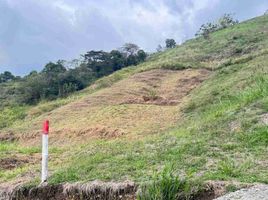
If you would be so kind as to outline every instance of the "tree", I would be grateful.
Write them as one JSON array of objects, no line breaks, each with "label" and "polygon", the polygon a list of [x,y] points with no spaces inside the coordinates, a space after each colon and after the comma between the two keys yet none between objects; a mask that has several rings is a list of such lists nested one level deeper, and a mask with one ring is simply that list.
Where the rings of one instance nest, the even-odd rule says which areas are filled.
[{"label": "tree", "polygon": [[136,55],[129,55],[126,60],[126,61],[125,65],[127,66],[136,65],[138,64],[138,59]]},{"label": "tree", "polygon": [[175,48],[176,47],[176,43],[174,39],[166,39],[165,44],[166,42],[166,48]]},{"label": "tree", "polygon": [[125,53],[127,58],[128,56],[132,55],[136,55],[139,49],[140,49],[138,45],[131,43],[125,43],[121,49],[122,53]]},{"label": "tree", "polygon": [[43,68],[42,73],[49,74],[53,74],[57,75],[55,74],[63,73],[67,70],[63,65],[61,60],[60,60],[58,61],[56,62],[58,63],[49,62],[49,63],[45,65],[44,70]]},{"label": "tree", "polygon": [[3,72],[5,73],[0,74],[0,83],[2,83],[14,80],[16,78],[11,72],[7,71]]},{"label": "tree", "polygon": [[139,50],[137,53],[137,58],[138,62],[144,62],[147,56],[144,50]]},{"label": "tree", "polygon": [[85,63],[83,63],[78,67],[74,69],[72,69],[68,71],[66,76],[72,77],[74,78],[69,78],[69,80],[72,79],[74,80],[71,82],[75,82],[77,86],[77,90],[80,90],[84,88],[97,79],[95,75],[90,68],[89,69]]},{"label": "tree", "polygon": [[39,73],[35,70],[31,71],[26,77],[26,78],[31,76],[35,76]]},{"label": "tree", "polygon": [[132,65],[136,65],[141,62],[145,61],[145,60],[147,56],[144,50],[140,49],[141,48],[137,45],[132,43],[127,43],[123,45],[124,46],[120,48],[121,52],[124,56],[125,60],[125,67],[128,66]]},{"label": "tree", "polygon": [[34,74],[34,72],[31,76],[27,76],[24,80],[20,85],[20,87],[18,90],[19,98],[19,102],[25,104],[23,103],[30,104],[34,104],[38,102],[41,98],[45,98],[45,96],[44,91],[48,88],[46,79],[40,74]]},{"label": "tree", "polygon": [[4,105],[25,104],[34,104],[43,99],[50,100],[60,97],[64,97],[75,91],[83,89],[99,78],[110,74],[115,71],[131,65],[135,65],[141,62],[145,61],[147,54],[135,44],[127,43],[119,50],[113,50],[110,52],[92,50],[83,55],[82,59],[78,59],[70,61],[60,60],[56,62],[50,62],[46,64],[41,72],[33,71],[22,78],[20,77],[15,77],[9,72],[0,73],[0,83],[2,82],[13,81],[9,84],[0,84],[0,107]]},{"label": "tree", "polygon": [[87,52],[84,56],[85,64],[86,62],[87,67],[91,69],[94,74],[95,72],[96,77],[100,78],[101,77],[109,74],[113,72],[113,69],[111,61],[110,53],[102,51],[92,51],[94,50]]},{"label": "tree", "polygon": [[65,61],[63,65],[66,69],[73,69],[79,67],[83,62],[83,57],[82,59],[80,58],[78,59],[74,59],[70,61]]},{"label": "tree", "polygon": [[157,52],[162,52],[163,51],[163,47],[159,44],[156,49]]},{"label": "tree", "polygon": [[119,52],[121,51],[116,50],[112,50],[110,53],[110,57],[113,68],[113,71],[119,70],[124,67],[125,63],[125,59],[123,53]]},{"label": "tree", "polygon": [[62,61],[60,60],[55,63],[51,62],[45,65],[44,69],[42,70],[40,75],[46,80],[46,84],[44,88],[43,89],[43,96],[44,98],[53,99],[57,98],[60,92],[62,86],[61,83],[61,78],[67,71],[67,70],[63,65]]}]

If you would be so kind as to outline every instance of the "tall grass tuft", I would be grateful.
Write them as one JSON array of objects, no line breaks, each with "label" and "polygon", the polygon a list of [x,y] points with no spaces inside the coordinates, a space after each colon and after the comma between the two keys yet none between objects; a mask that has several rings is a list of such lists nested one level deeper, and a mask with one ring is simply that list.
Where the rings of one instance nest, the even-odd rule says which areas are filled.
[{"label": "tall grass tuft", "polygon": [[139,192],[138,191],[137,199],[140,200],[167,200],[186,199],[190,199],[191,191],[191,184],[184,179],[181,179],[174,174],[174,172],[173,167],[168,166],[164,168],[162,172],[155,174],[151,183],[142,185]]}]

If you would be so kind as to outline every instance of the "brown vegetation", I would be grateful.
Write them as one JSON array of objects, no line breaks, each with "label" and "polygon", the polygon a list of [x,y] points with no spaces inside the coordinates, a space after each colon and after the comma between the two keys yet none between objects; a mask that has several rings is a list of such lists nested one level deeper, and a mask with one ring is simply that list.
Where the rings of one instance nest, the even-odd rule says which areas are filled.
[{"label": "brown vegetation", "polygon": [[62,144],[86,141],[90,138],[112,139],[127,135],[134,138],[151,133],[159,132],[171,127],[178,121],[180,114],[180,108],[182,103],[187,100],[187,95],[203,81],[208,77],[209,71],[204,69],[188,69],[179,71],[159,69],[156,69],[135,74],[129,78],[122,80],[107,88],[98,91],[90,95],[44,114],[36,118],[27,120],[29,124],[24,123],[24,127],[18,127],[21,137],[27,144],[32,143],[36,143],[36,139],[40,137],[41,124],[44,119],[50,119],[51,123],[51,129],[50,140],[52,144]]}]

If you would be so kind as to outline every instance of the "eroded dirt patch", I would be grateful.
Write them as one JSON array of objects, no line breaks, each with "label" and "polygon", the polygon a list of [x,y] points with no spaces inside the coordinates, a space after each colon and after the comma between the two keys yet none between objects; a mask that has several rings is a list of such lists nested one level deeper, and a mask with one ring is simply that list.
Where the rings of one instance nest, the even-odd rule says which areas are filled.
[{"label": "eroded dirt patch", "polygon": [[24,166],[22,165],[26,164],[30,162],[28,159],[24,158],[12,157],[7,157],[9,158],[4,158],[0,159],[0,169],[5,170],[9,170],[19,167]]},{"label": "eroded dirt patch", "polygon": [[132,77],[136,82],[140,82],[145,83],[145,86],[140,89],[135,97],[126,97],[128,98],[121,103],[134,103],[143,104],[166,105],[176,105],[180,103],[186,95],[188,95],[190,91],[196,87],[205,80],[209,72],[206,70],[196,70],[188,69],[183,71],[161,70],[154,70],[147,72],[141,73]]},{"label": "eroded dirt patch", "polygon": [[5,133],[1,132],[0,135],[0,142],[13,142],[19,139],[18,138],[17,136],[16,136],[12,133]]},{"label": "eroded dirt patch", "polygon": [[241,183],[242,182],[232,181],[208,181],[206,184],[208,188],[208,190],[212,191],[213,195],[213,199],[221,196],[229,192],[230,189],[234,190],[238,190],[242,188],[248,188],[252,186],[253,186],[253,184]]},{"label": "eroded dirt patch", "polygon": [[50,141],[60,144],[72,143],[74,141],[82,142],[92,138],[98,138],[111,139],[127,135],[132,138],[141,137],[148,134],[157,133],[161,132],[175,125],[180,117],[180,109],[183,103],[187,101],[188,94],[195,88],[199,86],[208,76],[210,72],[204,69],[188,69],[179,71],[159,69],[142,72],[120,81],[107,88],[98,91],[92,94],[40,116],[21,128],[25,134],[21,134],[25,142],[28,144],[36,143],[37,139],[40,140],[41,133],[40,130],[44,119],[49,119],[51,122],[51,128]]},{"label": "eroded dirt patch", "polygon": [[125,134],[122,130],[109,127],[101,126],[97,126],[93,127],[76,129],[69,129],[57,130],[52,133],[54,134],[51,134],[50,139],[53,143],[57,142],[58,138],[60,137],[64,138],[64,137],[68,138],[73,141],[75,141],[77,140],[81,142],[85,141],[89,138],[93,138],[110,139],[114,139],[124,135]]},{"label": "eroded dirt patch", "polygon": [[31,188],[26,188],[20,187],[16,188],[12,191],[4,191],[0,192],[0,200],[10,200],[8,199],[17,200],[37,200],[35,199],[44,200],[80,200],[84,199],[93,200],[135,200],[135,194],[137,187],[133,182],[128,181],[119,183],[113,182],[109,182],[107,183],[99,181],[92,181],[94,182],[87,183],[81,184],[83,183],[66,184],[52,185],[42,186]]},{"label": "eroded dirt patch", "polygon": [[[92,200],[134,200],[137,198],[137,194],[140,193],[139,186],[132,181],[118,182],[111,182],[94,181],[86,183],[70,183],[54,185],[46,185],[29,188],[22,187],[18,186],[12,189],[0,188],[0,200],[37,200],[35,199],[44,200],[50,199],[55,200],[81,200],[85,199]],[[212,200],[227,193],[227,188],[231,185],[235,186],[236,190],[253,186],[239,183],[235,183],[220,181],[210,181],[199,187],[191,188],[191,194],[186,194],[182,191],[178,191],[178,199],[187,200]]]},{"label": "eroded dirt patch", "polygon": [[143,104],[166,105],[175,105],[181,102],[184,97],[189,94],[190,91],[196,87],[203,81],[208,77],[209,71],[205,69],[189,69],[177,71],[171,70],[158,69],[154,70],[138,73],[127,79],[120,81],[109,88],[104,89],[97,93],[74,104],[68,105],[74,110],[81,109],[88,106],[124,104]]},{"label": "eroded dirt patch", "polygon": [[78,131],[77,135],[79,136],[83,136],[87,135],[88,136],[94,136],[99,138],[106,139],[116,138],[124,135],[125,133],[119,129],[109,128],[110,127],[98,126],[100,127],[95,127]]}]

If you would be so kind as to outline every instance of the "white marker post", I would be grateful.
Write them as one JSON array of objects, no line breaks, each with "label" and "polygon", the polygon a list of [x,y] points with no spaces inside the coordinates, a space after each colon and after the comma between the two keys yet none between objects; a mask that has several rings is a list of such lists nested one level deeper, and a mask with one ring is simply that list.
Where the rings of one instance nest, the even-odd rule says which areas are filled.
[{"label": "white marker post", "polygon": [[43,125],[42,143],[42,168],[41,183],[47,182],[48,172],[48,140],[49,126],[49,122],[50,121],[46,120]]}]

